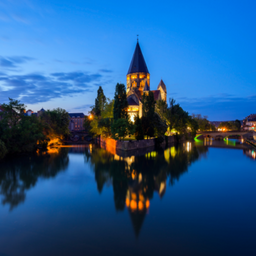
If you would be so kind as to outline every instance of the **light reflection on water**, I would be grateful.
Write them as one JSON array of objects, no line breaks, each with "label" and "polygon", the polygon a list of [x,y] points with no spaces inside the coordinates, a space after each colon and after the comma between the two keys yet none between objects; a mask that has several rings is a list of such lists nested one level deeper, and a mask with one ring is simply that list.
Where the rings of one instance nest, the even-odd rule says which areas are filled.
[{"label": "light reflection on water", "polygon": [[[215,141],[207,139],[203,141],[185,142],[178,146],[144,152],[135,156],[118,156],[95,146],[62,148],[50,155],[23,157],[0,163],[0,192],[2,203],[0,207],[0,238],[0,255],[85,255],[103,254],[107,251],[114,255],[139,255],[143,254],[154,255],[161,249],[162,254],[197,255],[240,255],[241,251],[248,255],[255,251],[252,241],[254,241],[256,224],[255,218],[256,208],[252,202],[256,195],[255,183],[256,179],[255,166],[255,151],[246,145],[235,142]],[[240,233],[245,237],[246,243],[242,240]],[[221,242],[229,236],[229,241]],[[27,248],[26,244],[33,241]],[[170,238],[172,246],[170,250]]]}]

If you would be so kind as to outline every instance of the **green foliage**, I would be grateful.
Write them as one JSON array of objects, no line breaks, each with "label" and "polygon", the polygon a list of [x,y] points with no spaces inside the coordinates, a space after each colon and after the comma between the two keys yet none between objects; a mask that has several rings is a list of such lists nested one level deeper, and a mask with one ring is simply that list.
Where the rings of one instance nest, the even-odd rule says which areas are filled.
[{"label": "green foliage", "polygon": [[41,116],[40,119],[44,126],[44,132],[48,137],[55,138],[63,139],[64,137],[69,135],[69,115],[64,109],[58,108],[57,109],[45,111]]},{"label": "green foliage", "polygon": [[23,115],[25,111],[25,107],[26,107],[24,104],[20,103],[20,101],[9,98],[9,104],[3,104],[1,105],[4,110],[2,113],[0,111],[0,117],[4,118],[3,119],[2,122],[5,122],[5,125],[14,126],[18,123],[20,119]]},{"label": "green foliage", "polygon": [[202,117],[200,114],[196,115],[193,114],[193,119],[197,121],[198,125],[198,129],[201,131],[215,131],[216,129],[214,125],[213,125],[207,120],[207,116]]},{"label": "green foliage", "polygon": [[[161,100],[158,100],[156,104],[156,112],[160,117],[162,121],[163,119],[166,123],[169,131],[175,132],[179,134],[187,134],[189,131],[193,135],[197,134],[196,133],[196,132],[199,128],[197,120],[193,117],[189,116],[188,112],[184,111],[180,105],[179,104],[175,104],[175,100],[171,98],[169,101],[170,104],[169,109],[165,101]],[[209,123],[208,120],[207,123]]]},{"label": "green foliage", "polygon": [[10,154],[14,153],[31,152],[37,149],[37,144],[46,139],[43,133],[43,127],[39,120],[34,116],[24,116],[25,105],[16,100],[10,99],[9,104],[3,104],[2,107],[4,110],[2,113],[2,118],[0,122],[0,140],[4,143],[6,148]]},{"label": "green foliage", "polygon": [[92,116],[90,119],[90,116],[86,116],[85,114],[83,126],[85,130],[86,130],[89,134],[92,127],[91,126],[92,118],[91,120]]},{"label": "green foliage", "polygon": [[153,121],[154,132],[154,136],[160,138],[160,137],[164,138],[164,136],[167,130],[168,126],[165,121],[165,120],[160,118],[160,116],[156,113],[154,113],[152,121]]},{"label": "green foliage", "polygon": [[128,119],[128,115],[127,111],[128,105],[125,86],[126,85],[117,83],[116,88],[114,99],[114,103],[113,114],[114,120],[117,120],[121,118],[124,119]]},{"label": "green foliage", "polygon": [[29,116],[24,116],[25,106],[16,100],[10,99],[9,104],[3,104],[2,107],[4,111],[1,113],[0,128],[0,139],[4,144],[9,154],[21,153],[25,153],[32,152],[39,148],[47,148],[47,143],[52,137],[56,138],[62,138],[69,133],[68,127],[69,123],[69,117],[68,113],[64,110],[60,109],[56,109],[52,111],[45,111],[39,119],[35,115]]},{"label": "green foliage", "polygon": [[149,117],[142,116],[141,121],[142,124],[143,134],[147,136],[147,138],[150,137],[154,137],[154,124],[152,118],[147,118]]},{"label": "green foliage", "polygon": [[155,104],[154,95],[152,91],[150,91],[148,95],[144,94],[143,93],[142,102],[143,105],[142,110],[143,116],[148,118],[152,118],[155,112]]},{"label": "green foliage", "polygon": [[198,122],[194,119],[192,118],[194,117],[189,116],[187,122],[188,127],[190,128],[192,137],[195,137],[196,135],[196,133],[199,128]]},{"label": "green foliage", "polygon": [[224,128],[228,130],[239,131],[241,128],[241,124],[239,120],[234,120],[236,121],[221,122],[219,126],[217,127],[222,129]]},{"label": "green foliage", "polygon": [[149,95],[143,94],[142,101],[143,106],[142,107],[142,111],[143,115],[141,119],[142,128],[143,130],[143,134],[147,136],[147,138],[150,137],[154,137],[155,133],[154,121],[155,109],[155,103],[153,91],[152,93],[151,91],[147,94]]},{"label": "green foliage", "polygon": [[103,90],[101,86],[99,86],[99,88],[97,92],[97,99],[96,97],[95,102],[94,111],[96,116],[101,116],[101,112],[103,111],[105,103],[106,103],[106,98],[104,94]]},{"label": "green foliage", "polygon": [[8,152],[5,145],[3,141],[0,140],[0,159],[4,158],[4,157],[7,153]]},{"label": "green foliage", "polygon": [[102,129],[102,135],[105,137],[110,137],[111,135],[111,129],[112,119],[110,118],[103,118],[99,120],[98,124],[98,128]]},{"label": "green foliage", "polygon": [[155,108],[155,112],[158,114],[161,119],[166,121],[169,126],[168,117],[167,119],[168,113],[168,106],[166,102],[167,101],[161,100],[157,100],[156,103]]},{"label": "green foliage", "polygon": [[135,118],[135,136],[136,140],[143,140],[144,138],[144,134],[142,125],[142,121],[139,117],[138,114]]},{"label": "green foliage", "polygon": [[120,139],[121,137],[123,138],[129,135],[134,134],[135,130],[135,127],[128,119],[120,118],[116,120],[115,119],[111,127],[112,137],[115,139]]},{"label": "green foliage", "polygon": [[93,107],[91,113],[92,119],[88,118],[90,117],[85,118],[84,125],[85,129],[89,130],[90,135],[95,136],[99,136],[101,135],[106,137],[110,137],[111,135],[111,126],[113,118],[113,113],[114,101],[109,99],[108,98],[105,102],[101,111],[101,115],[97,116],[98,115],[93,115],[94,111]]}]

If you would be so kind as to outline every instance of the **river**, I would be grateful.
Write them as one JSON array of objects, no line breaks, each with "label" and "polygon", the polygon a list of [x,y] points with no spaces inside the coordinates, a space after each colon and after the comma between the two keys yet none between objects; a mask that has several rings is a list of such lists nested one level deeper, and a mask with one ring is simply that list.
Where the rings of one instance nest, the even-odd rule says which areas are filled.
[{"label": "river", "polygon": [[234,140],[224,141],[209,141],[185,142],[178,146],[155,150],[136,156],[123,157],[114,155],[94,145],[61,148],[49,154],[18,157],[0,162],[0,256],[24,255],[28,256],[41,255],[190,255],[256,255],[256,203],[256,172],[255,149]]}]

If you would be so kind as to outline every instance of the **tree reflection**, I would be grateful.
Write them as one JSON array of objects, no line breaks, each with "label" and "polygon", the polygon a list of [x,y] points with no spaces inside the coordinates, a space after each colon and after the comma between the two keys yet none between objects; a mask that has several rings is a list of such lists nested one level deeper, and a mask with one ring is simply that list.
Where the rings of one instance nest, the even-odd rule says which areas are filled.
[{"label": "tree reflection", "polygon": [[48,178],[55,177],[59,171],[63,171],[67,168],[69,161],[68,154],[69,148],[63,148],[59,150],[59,152],[54,154],[48,155],[38,155],[21,157],[14,160],[16,161],[7,160],[1,163],[0,182],[0,193],[3,197],[2,204],[10,204],[10,210],[17,206],[25,200],[26,196],[26,191],[35,186],[39,178]]},{"label": "tree reflection", "polygon": [[152,199],[155,191],[162,198],[166,190],[166,184],[168,177],[170,181],[170,185],[174,184],[176,180],[179,180],[180,176],[186,172],[190,164],[197,160],[200,156],[205,155],[208,149],[205,147],[194,147],[191,143],[165,149],[160,149],[157,151],[152,151],[140,156],[122,157],[117,155],[113,155],[109,152],[103,149],[96,147],[85,149],[85,161],[91,164],[95,173],[95,178],[99,193],[101,193],[104,186],[106,184],[112,183],[114,194],[115,210],[124,210],[125,206],[128,208],[136,236],[138,236],[147,211],[150,205],[150,200]]}]

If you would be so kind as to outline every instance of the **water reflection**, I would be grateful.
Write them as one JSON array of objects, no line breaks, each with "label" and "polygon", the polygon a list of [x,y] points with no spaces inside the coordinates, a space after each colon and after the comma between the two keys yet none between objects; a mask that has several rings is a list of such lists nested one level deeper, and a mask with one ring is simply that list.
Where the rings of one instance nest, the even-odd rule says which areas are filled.
[{"label": "water reflection", "polygon": [[55,177],[60,171],[64,171],[67,167],[69,162],[68,152],[69,150],[68,148],[64,148],[57,151],[59,152],[57,153],[45,155],[22,156],[24,157],[15,158],[15,161],[11,161],[8,159],[1,163],[0,180],[0,193],[3,197],[2,202],[3,205],[7,204],[10,205],[10,210],[17,206],[25,200],[26,196],[26,192],[30,189],[35,186],[39,178],[46,178]]},{"label": "water reflection", "polygon": [[190,141],[178,147],[173,146],[173,147],[166,149],[160,149],[157,151],[152,151],[140,156],[123,157],[111,154],[111,153],[101,148],[94,147],[93,149],[89,148],[85,148],[85,161],[91,164],[94,172],[98,190],[100,194],[105,184],[112,184],[114,193],[114,197],[115,207],[117,211],[123,211],[126,206],[130,214],[136,236],[138,236],[148,209],[150,206],[150,200],[152,199],[155,191],[161,197],[163,197],[165,193],[167,180],[169,177],[170,185],[174,184],[176,180],[179,180],[180,176],[188,170],[189,165],[201,157],[206,155],[207,149],[206,147],[195,147]]}]

